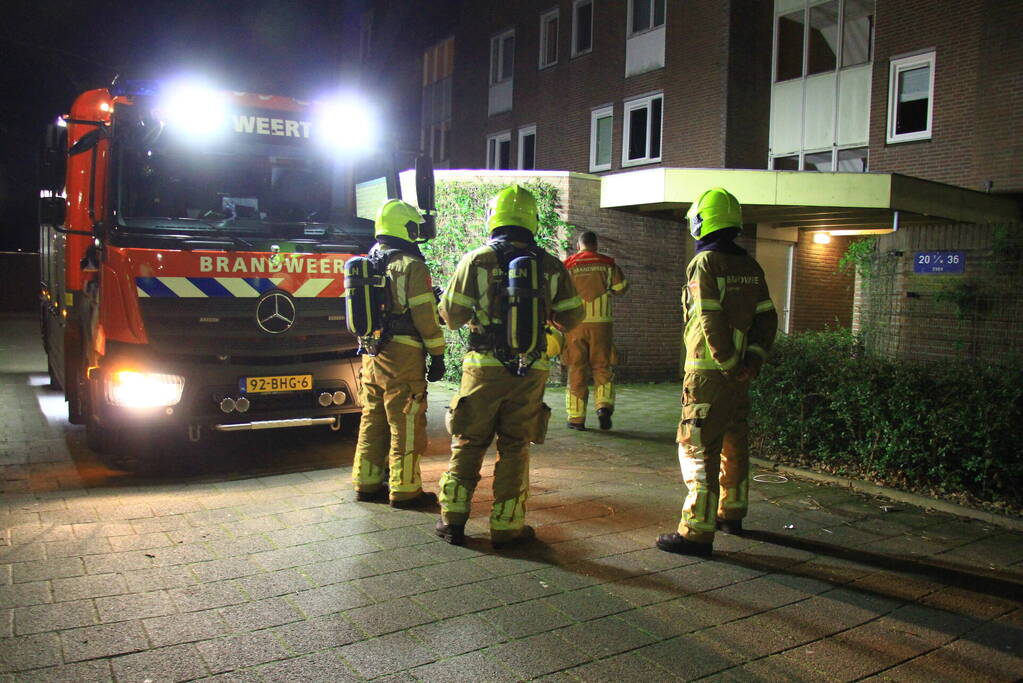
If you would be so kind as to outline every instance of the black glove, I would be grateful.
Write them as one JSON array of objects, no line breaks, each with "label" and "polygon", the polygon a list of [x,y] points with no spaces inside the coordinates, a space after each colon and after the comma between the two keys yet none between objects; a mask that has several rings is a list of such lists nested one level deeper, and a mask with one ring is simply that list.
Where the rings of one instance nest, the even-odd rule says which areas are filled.
[{"label": "black glove", "polygon": [[444,376],[446,368],[443,355],[431,355],[427,377],[427,382],[436,382],[442,379]]}]

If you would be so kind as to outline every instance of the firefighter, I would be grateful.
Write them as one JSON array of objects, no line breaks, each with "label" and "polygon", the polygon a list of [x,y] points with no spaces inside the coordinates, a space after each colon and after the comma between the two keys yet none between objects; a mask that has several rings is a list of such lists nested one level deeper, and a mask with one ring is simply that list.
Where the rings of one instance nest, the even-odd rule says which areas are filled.
[{"label": "firefighter", "polygon": [[[385,258],[388,290],[387,338],[375,355],[364,355],[361,373],[363,411],[352,474],[357,500],[379,502],[389,499],[393,508],[427,507],[436,504],[436,495],[422,490],[420,459],[427,445],[426,424],[427,397],[426,380],[437,381],[443,378],[445,343],[440,329],[435,297],[423,254],[413,240],[423,219],[418,209],[403,201],[392,198],[379,209],[375,222],[376,242],[369,255]],[[428,372],[426,365],[427,354],[430,360]],[[383,481],[389,469],[388,482]]]},{"label": "firefighter", "polygon": [[507,329],[507,252],[533,254],[540,269],[534,296],[541,297],[545,320],[532,321],[534,325],[554,324],[568,331],[583,318],[583,306],[560,260],[537,247],[534,237],[538,221],[536,202],[530,191],[514,184],[500,191],[489,203],[487,221],[491,237],[486,245],[463,256],[443,295],[440,308],[445,323],[453,330],[468,324],[470,332],[460,387],[448,410],[447,425],[452,437],[452,453],[448,470],[440,478],[441,519],[437,521],[436,534],[456,546],[464,543],[464,530],[485,454],[496,434],[497,460],[494,471],[493,500],[490,523],[492,545],[497,548],[532,540],[536,533],[524,523],[528,486],[529,443],[542,441],[550,411],[542,402],[549,366],[546,356],[509,357]]},{"label": "firefighter", "polygon": [[680,466],[688,492],[677,532],[658,536],[655,544],[664,551],[707,557],[711,553],[715,530],[740,535],[748,507],[749,471],[748,442],[749,384],[756,377],[772,346],[777,328],[777,317],[761,266],[735,242],[742,223],[740,204],[732,194],[718,187],[703,192],[692,204],[687,216],[696,252],[687,269],[687,286],[683,294],[685,363],[681,416],[677,434]]},{"label": "firefighter", "polygon": [[621,269],[612,258],[597,251],[597,235],[591,231],[585,231],[578,238],[578,252],[564,261],[575,287],[585,304],[585,316],[582,322],[567,335],[562,361],[568,368],[568,388],[565,395],[569,429],[585,430],[585,423],[589,376],[592,376],[597,417],[602,430],[611,429],[615,398],[612,367],[616,364],[616,355],[612,339],[612,296],[622,295],[628,289],[628,283]]}]

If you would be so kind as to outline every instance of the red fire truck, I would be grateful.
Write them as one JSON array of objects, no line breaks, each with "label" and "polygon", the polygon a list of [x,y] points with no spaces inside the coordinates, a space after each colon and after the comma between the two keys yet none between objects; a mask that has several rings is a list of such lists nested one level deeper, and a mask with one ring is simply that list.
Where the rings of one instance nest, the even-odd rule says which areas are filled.
[{"label": "red fire truck", "polygon": [[[352,255],[365,252],[372,242],[372,215],[385,198],[400,196],[397,151],[373,149],[375,121],[369,109],[349,100],[308,103],[284,97],[220,91],[183,83],[127,82],[85,92],[47,132],[40,175],[41,329],[53,384],[64,388],[70,422],[85,425],[89,446],[115,466],[137,465],[170,435],[199,440],[207,433],[318,425],[340,429],[342,415],[359,411],[357,342],[344,328],[343,264]],[[422,158],[416,172],[416,194],[432,198],[433,171]]]}]

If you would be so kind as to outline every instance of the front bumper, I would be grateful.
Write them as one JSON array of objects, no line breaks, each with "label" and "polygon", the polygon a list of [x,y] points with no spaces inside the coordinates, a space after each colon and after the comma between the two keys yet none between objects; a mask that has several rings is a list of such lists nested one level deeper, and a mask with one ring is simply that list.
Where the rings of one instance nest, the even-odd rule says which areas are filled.
[{"label": "front bumper", "polygon": [[[334,423],[337,416],[361,411],[359,400],[361,359],[357,357],[275,365],[259,364],[201,364],[175,360],[154,359],[134,350],[128,353],[111,353],[89,372],[90,397],[94,421],[104,428],[137,427],[197,430],[204,427],[220,431],[237,431],[256,428],[250,425],[300,426]],[[115,406],[106,398],[106,381],[111,374],[125,369],[184,376],[184,385],[180,402],[173,406],[151,407]],[[312,375],[311,389],[271,393],[245,393],[242,389],[244,377]],[[243,396],[248,400],[247,410],[225,412],[221,405],[235,403]],[[344,402],[321,405],[321,395],[328,394],[334,396],[336,392],[344,392]]]}]

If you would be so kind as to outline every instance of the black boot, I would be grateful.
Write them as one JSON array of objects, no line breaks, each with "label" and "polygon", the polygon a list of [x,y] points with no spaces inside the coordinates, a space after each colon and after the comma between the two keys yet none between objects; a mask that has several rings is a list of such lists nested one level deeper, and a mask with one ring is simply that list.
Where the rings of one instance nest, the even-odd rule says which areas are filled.
[{"label": "black boot", "polygon": [[676,532],[669,534],[663,534],[657,537],[656,544],[658,548],[667,552],[702,557],[709,557],[712,552],[712,544],[695,542],[688,540]]},{"label": "black boot", "polygon": [[503,549],[519,545],[528,543],[536,539],[536,535],[535,530],[530,525],[524,525],[518,535],[508,538],[504,538],[494,539],[492,535],[492,547],[495,549]]},{"label": "black boot", "polygon": [[436,505],[438,501],[437,494],[430,492],[420,491],[418,495],[410,499],[394,500],[390,500],[390,507],[398,509],[418,509],[432,507]]},{"label": "black boot", "polygon": [[580,431],[585,431],[586,429],[584,423],[568,422],[566,426],[570,429]]},{"label": "black boot", "polygon": [[613,410],[608,407],[597,408],[597,414],[600,430],[610,430],[612,427],[612,422],[611,418]]},{"label": "black boot", "polygon": [[737,536],[742,535],[743,529],[742,520],[732,520],[716,519],[716,528],[724,533]]},{"label": "black boot", "polygon": [[446,542],[454,545],[463,546],[465,543],[465,534],[464,536],[465,525],[445,524],[442,519],[438,519],[435,528],[435,534]]},{"label": "black boot", "polygon": [[371,492],[365,491],[356,491],[356,501],[361,502],[371,502],[378,503],[387,502],[389,493],[387,485],[384,485]]}]

